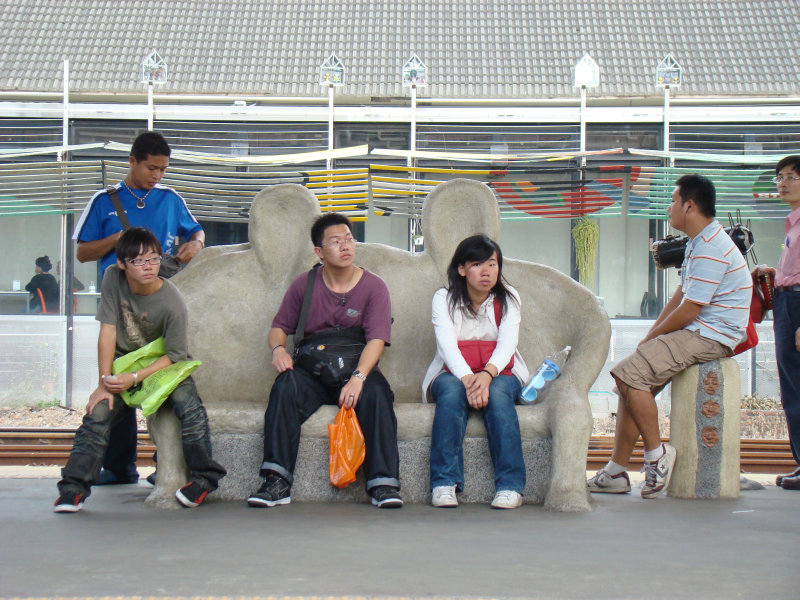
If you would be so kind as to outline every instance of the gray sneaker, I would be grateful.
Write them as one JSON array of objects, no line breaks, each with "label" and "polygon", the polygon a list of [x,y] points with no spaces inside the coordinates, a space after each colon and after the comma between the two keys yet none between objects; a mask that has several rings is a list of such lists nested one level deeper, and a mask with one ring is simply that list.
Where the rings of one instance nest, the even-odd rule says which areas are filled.
[{"label": "gray sneaker", "polygon": [[676,451],[674,447],[668,444],[662,444],[664,451],[663,455],[657,461],[649,462],[645,462],[643,469],[645,476],[645,482],[641,492],[642,498],[648,499],[657,497],[667,490],[671,478],[676,456]]},{"label": "gray sneaker", "polygon": [[625,471],[613,476],[601,469],[595,475],[587,481],[587,487],[590,492],[595,493],[611,493],[618,494],[630,492],[631,486],[628,473]]}]

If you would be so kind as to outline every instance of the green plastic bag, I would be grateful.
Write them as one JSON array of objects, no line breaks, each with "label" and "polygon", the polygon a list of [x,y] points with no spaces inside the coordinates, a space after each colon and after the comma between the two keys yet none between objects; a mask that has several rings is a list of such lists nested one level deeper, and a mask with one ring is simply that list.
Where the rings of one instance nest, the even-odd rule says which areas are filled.
[{"label": "green plastic bag", "polygon": [[[121,392],[121,397],[127,405],[136,408],[140,408],[145,416],[153,415],[167,398],[183,380],[187,378],[203,362],[199,361],[178,361],[148,376],[138,387]],[[112,374],[129,373],[140,370],[150,365],[162,356],[166,354],[163,337],[159,337],[152,342],[115,360],[112,367]]]}]

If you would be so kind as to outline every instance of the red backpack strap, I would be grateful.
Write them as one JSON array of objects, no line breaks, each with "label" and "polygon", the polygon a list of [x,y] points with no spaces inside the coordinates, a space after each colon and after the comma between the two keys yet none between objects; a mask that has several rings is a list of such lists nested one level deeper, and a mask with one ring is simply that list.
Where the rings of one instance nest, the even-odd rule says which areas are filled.
[{"label": "red backpack strap", "polygon": [[[499,330],[499,328],[502,316],[502,305],[500,300],[495,296],[493,303],[496,322]],[[501,370],[499,374],[506,375],[512,375],[512,369],[516,358],[512,355],[511,360],[505,368]]]}]

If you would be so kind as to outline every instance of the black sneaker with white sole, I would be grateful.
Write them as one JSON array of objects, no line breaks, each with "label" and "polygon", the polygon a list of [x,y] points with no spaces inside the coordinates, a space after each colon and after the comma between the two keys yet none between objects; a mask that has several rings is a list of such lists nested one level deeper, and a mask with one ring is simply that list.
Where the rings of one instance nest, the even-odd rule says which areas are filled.
[{"label": "black sneaker with white sole", "polygon": [[391,486],[378,486],[369,490],[369,492],[372,498],[371,503],[379,508],[399,508],[403,506],[403,501],[400,495],[398,488]]},{"label": "black sneaker with white sole", "polygon": [[86,496],[84,494],[77,492],[67,491],[60,494],[54,505],[54,512],[61,513],[72,513],[80,511],[83,505],[83,502]]},{"label": "black sneaker with white sole", "polygon": [[290,504],[291,500],[290,494],[291,486],[285,478],[273,473],[268,475],[257,491],[248,498],[248,505],[252,507],[271,507]]},{"label": "black sneaker with white sole", "polygon": [[194,508],[200,505],[205,499],[208,494],[208,491],[202,488],[199,483],[193,481],[185,485],[178,490],[175,495],[179,503],[185,507],[190,508]]}]

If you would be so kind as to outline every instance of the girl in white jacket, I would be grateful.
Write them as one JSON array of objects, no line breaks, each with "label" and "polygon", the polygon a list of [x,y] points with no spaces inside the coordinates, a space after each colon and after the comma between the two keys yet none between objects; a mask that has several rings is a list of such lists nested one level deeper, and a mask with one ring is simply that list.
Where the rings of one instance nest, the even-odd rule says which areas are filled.
[{"label": "girl in white jacket", "polygon": [[487,438],[494,467],[496,493],[491,505],[495,508],[515,508],[521,505],[526,475],[515,403],[529,372],[517,350],[520,316],[520,300],[516,290],[504,283],[502,275],[502,253],[497,243],[482,234],[464,239],[457,248],[448,268],[448,287],[436,291],[432,304],[432,316],[437,346],[437,353],[423,380],[423,398],[426,399],[429,386],[436,406],[433,428],[430,460],[432,504],[438,507],[454,507],[458,504],[456,493],[464,488],[463,441],[470,409],[481,411],[487,431]]}]

